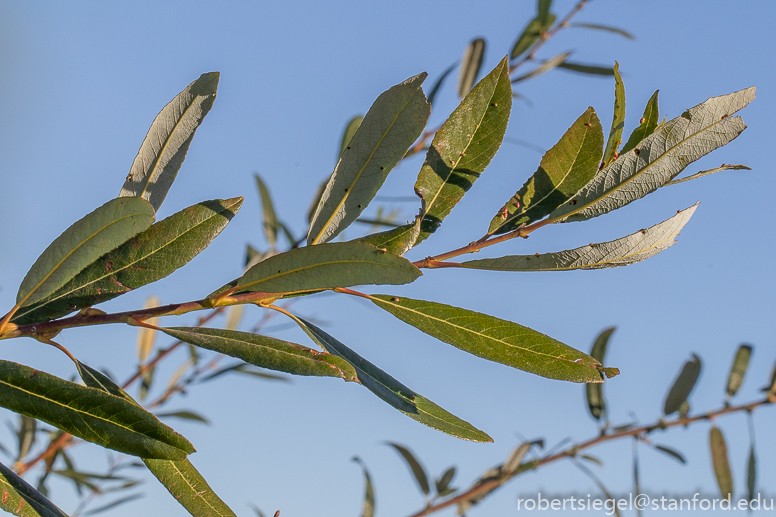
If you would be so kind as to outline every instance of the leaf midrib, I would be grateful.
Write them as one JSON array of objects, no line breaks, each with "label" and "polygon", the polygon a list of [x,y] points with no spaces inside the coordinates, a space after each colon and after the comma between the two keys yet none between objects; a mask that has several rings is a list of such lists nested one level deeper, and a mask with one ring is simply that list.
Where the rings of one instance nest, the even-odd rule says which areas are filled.
[{"label": "leaf midrib", "polygon": [[[184,481],[187,487],[194,493],[193,500],[196,500],[197,497],[205,503],[210,509],[216,513],[221,516],[228,515],[223,513],[219,510],[214,507],[206,497],[204,497],[204,493],[201,495],[196,489],[189,481],[182,471],[178,468],[175,461],[171,460],[165,460],[170,462],[172,466],[177,473]],[[180,461],[186,461],[185,459]],[[210,494],[213,494],[212,490]]]}]

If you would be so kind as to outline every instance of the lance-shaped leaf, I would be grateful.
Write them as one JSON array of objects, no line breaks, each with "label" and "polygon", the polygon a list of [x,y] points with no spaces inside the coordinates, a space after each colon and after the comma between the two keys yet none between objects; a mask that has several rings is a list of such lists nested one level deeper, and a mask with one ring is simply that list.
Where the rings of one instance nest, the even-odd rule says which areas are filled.
[{"label": "lance-shaped leaf", "polygon": [[153,122],[138,152],[126,181],[119,195],[140,197],[150,202],[155,210],[159,209],[167,194],[183,162],[195,132],[212,106],[215,99],[219,78],[218,71],[204,74],[188,86],[161,110]]},{"label": "lance-shaped leaf", "polygon": [[570,50],[561,54],[555,56],[545,61],[540,65],[527,73],[512,79],[512,83],[518,83],[543,74],[557,67],[566,61],[572,53]]},{"label": "lance-shaped leaf", "polygon": [[373,517],[375,512],[375,496],[371,477],[365,464],[358,456],[352,458],[352,460],[358,463],[361,467],[363,471],[365,479],[365,494],[361,517]]},{"label": "lance-shaped leaf", "polygon": [[443,497],[457,490],[454,488],[450,487],[450,482],[451,483],[456,473],[456,467],[454,466],[447,469],[440,477],[435,480],[435,486],[437,493],[437,497]]},{"label": "lance-shaped leaf", "polygon": [[508,123],[512,102],[508,62],[506,58],[472,89],[435,135],[415,185],[415,191],[421,198],[423,203],[421,232],[415,244],[420,243],[433,233],[487,167],[501,145]]},{"label": "lance-shaped leaf", "polygon": [[443,84],[445,80],[458,64],[457,62],[451,65],[444,71],[433,85],[427,98],[429,104],[433,107],[433,103]]},{"label": "lance-shaped leaf", "polygon": [[37,428],[37,420],[20,414],[19,419],[19,427],[16,432],[18,443],[18,452],[16,462],[22,461],[30,451],[36,440]]},{"label": "lance-shaped leaf", "polygon": [[722,497],[726,499],[733,496],[733,481],[728,458],[726,443],[723,435],[717,426],[712,426],[710,433],[710,445],[713,467],[715,475]]},{"label": "lance-shaped leaf", "polygon": [[743,344],[739,346],[737,351],[728,377],[726,389],[727,398],[730,399],[736,394],[742,385],[745,374],[748,367],[752,351],[752,345]]},{"label": "lance-shaped leaf", "polygon": [[[185,209],[155,224],[113,251],[100,257],[66,284],[38,303],[21,309],[12,320],[18,324],[34,323],[63,316],[75,310],[101,303],[165,277],[187,263],[208,246],[211,241],[219,234],[241,207],[243,198],[239,197],[226,200],[206,201]],[[143,203],[152,214],[149,204],[138,198],[119,198],[122,202]]]},{"label": "lance-shaped leaf", "polygon": [[640,121],[640,125],[632,132],[626,143],[619,154],[624,154],[637,146],[643,140],[654,132],[659,123],[659,113],[658,98],[659,90],[656,90],[649,100],[646,106],[642,117]]},{"label": "lance-shaped leaf", "polygon": [[[595,384],[590,383],[586,385],[586,397],[590,413],[597,421],[606,415],[606,405],[603,393],[603,384],[599,383]],[[610,327],[601,332],[597,337],[593,345],[590,355],[596,360],[603,364],[604,363],[607,346],[610,338],[616,327]]]},{"label": "lance-shaped leaf", "polygon": [[680,410],[681,406],[686,402],[696,383],[700,374],[702,365],[700,359],[696,354],[692,354],[692,360],[686,361],[670,389],[666,398],[664,405],[664,414],[669,415]]},{"label": "lance-shaped leaf", "polygon": [[603,161],[603,165],[607,165],[617,156],[617,152],[622,141],[622,134],[624,126],[626,106],[624,85],[619,70],[619,65],[616,61],[613,69],[615,78],[615,94],[614,111],[612,123],[604,152]]},{"label": "lance-shaped leaf", "polygon": [[686,464],[686,461],[683,455],[677,451],[668,447],[661,445],[654,445],[655,449],[673,458],[683,464]]},{"label": "lance-shaped leaf", "polygon": [[150,226],[154,220],[154,211],[149,203],[140,199],[113,199],[72,225],[49,245],[36,261],[21,283],[16,300],[18,305],[24,307],[46,298],[65,284],[102,255],[114,249]]},{"label": "lance-shaped leaf", "polygon": [[512,271],[562,271],[578,269],[596,269],[625,266],[645,260],[670,247],[676,243],[675,239],[696,210],[697,204],[679,212],[671,218],[648,229],[643,229],[631,235],[612,241],[601,243],[596,243],[566,251],[531,255],[516,255],[490,259],[482,259],[462,262],[459,266],[467,268]]},{"label": "lance-shaped leaf", "polygon": [[515,59],[531,48],[538,40],[544,32],[545,32],[554,24],[556,17],[554,14],[548,13],[544,18],[538,17],[530,21],[518,38],[514,45],[510,54],[510,59]]},{"label": "lance-shaped leaf", "polygon": [[604,76],[610,76],[614,75],[614,71],[612,67],[603,65],[595,65],[565,61],[557,65],[558,68],[584,74]]},{"label": "lance-shaped leaf", "polygon": [[422,219],[417,216],[415,222],[400,226],[391,230],[377,233],[358,239],[358,242],[369,244],[379,249],[383,249],[389,253],[400,256],[403,256],[415,243],[421,231]]},{"label": "lance-shaped leaf", "polygon": [[38,491],[7,467],[0,463],[0,487],[2,494],[0,501],[0,509],[20,517],[66,517],[68,516]]},{"label": "lance-shaped leaf", "polygon": [[472,311],[438,303],[384,295],[369,296],[373,303],[392,314],[399,319],[438,339],[477,356],[545,377],[576,382],[603,382],[602,370],[609,377],[620,373],[615,369],[605,369],[593,358],[543,334],[515,323]]},{"label": "lance-shaped leaf", "polygon": [[458,95],[462,98],[466,96],[469,92],[474,84],[480,71],[484,58],[486,43],[483,38],[477,38],[472,40],[465,50],[461,63],[458,85]]},{"label": "lance-shaped leaf", "polygon": [[234,357],[257,366],[296,375],[341,377],[347,381],[356,381],[356,373],[347,361],[334,355],[319,352],[297,344],[261,335],[237,331],[205,328],[174,327],[161,329],[166,334],[185,342]]},{"label": "lance-shaped leaf", "polygon": [[72,383],[22,365],[6,361],[0,361],[0,405],[12,411],[42,420],[75,436],[127,454],[148,458],[181,459],[195,450],[189,442],[143,409],[125,399],[100,390]]},{"label": "lance-shaped leaf", "polygon": [[603,31],[612,33],[617,34],[631,40],[635,40],[635,36],[628,32],[620,28],[606,25],[599,24],[585,23],[572,23],[568,24],[568,28],[584,28]]},{"label": "lance-shaped leaf", "polygon": [[363,121],[364,117],[361,115],[357,115],[350,120],[346,126],[342,136],[339,155],[340,157],[350,142]]},{"label": "lance-shaped leaf", "polygon": [[321,197],[311,223],[307,244],[318,244],[331,240],[355,220],[367,206],[382,185],[391,169],[396,165],[423,130],[430,114],[430,107],[420,86],[428,74],[422,73],[388,90],[379,96],[368,112],[349,144],[345,149]]},{"label": "lance-shaped leaf", "polygon": [[194,517],[236,517],[235,513],[218,497],[208,484],[204,477],[200,474],[188,459],[184,459],[175,461],[155,459],[143,459],[146,466],[178,502]]},{"label": "lance-shaped leaf", "polygon": [[488,234],[502,234],[543,218],[575,194],[594,177],[597,172],[603,146],[603,134],[600,122],[594,110],[591,106],[584,114],[580,116],[561,138],[559,142],[544,154],[539,167],[533,175],[522,187],[498,212],[491,222],[488,230]]},{"label": "lance-shaped leaf", "polygon": [[364,243],[356,242],[343,242],[293,249],[266,259],[251,267],[237,282],[238,290],[272,293],[290,293],[310,291],[329,288],[371,284],[388,284],[397,285],[412,282],[421,275],[420,270],[407,260]]},{"label": "lance-shaped leaf", "polygon": [[724,96],[711,98],[687,111],[681,116],[661,125],[633,149],[624,154],[601,171],[571,199],[550,214],[550,220],[566,222],[586,220],[622,207],[652,192],[677,176],[691,163],[735,139],[746,127],[742,119],[731,115],[745,107],[754,97],[756,88],[752,87]]},{"label": "lance-shaped leaf", "polygon": [[384,442],[388,445],[394,448],[398,452],[412,472],[414,478],[423,494],[428,496],[430,493],[430,486],[428,481],[428,477],[425,470],[412,452],[407,448],[397,443],[391,442]]},{"label": "lance-shaped leaf", "polygon": [[754,445],[753,443],[750,447],[750,450],[747,465],[747,481],[748,497],[751,502],[755,498],[756,484],[756,457]]},{"label": "lance-shaped leaf", "polygon": [[262,222],[266,239],[271,249],[275,248],[279,226],[277,218],[269,191],[262,179],[258,174],[253,174],[260,194],[263,217]]},{"label": "lance-shaped leaf", "polygon": [[380,398],[409,417],[423,424],[456,437],[477,442],[492,442],[492,438],[465,421],[453,415],[424,397],[416,393],[374,365],[316,326],[299,318],[294,318],[305,332],[328,353],[341,357],[351,364],[355,370],[360,383]]}]

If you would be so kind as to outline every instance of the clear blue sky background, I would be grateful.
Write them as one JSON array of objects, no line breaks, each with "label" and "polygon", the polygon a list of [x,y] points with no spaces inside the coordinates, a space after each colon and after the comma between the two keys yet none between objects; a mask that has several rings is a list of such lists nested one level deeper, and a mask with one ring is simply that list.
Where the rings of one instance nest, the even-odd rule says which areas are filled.
[{"label": "clear blue sky background", "polygon": [[[153,117],[176,94],[205,71],[222,72],[217,101],[196,137],[160,218],[202,200],[245,195],[245,207],[213,245],[173,277],[104,305],[110,311],[139,307],[150,293],[167,303],[200,298],[240,273],[247,241],[264,247],[253,172],[260,172],[271,189],[280,217],[301,234],[306,231],[307,207],[320,181],[332,172],[344,124],[389,87],[424,70],[430,74],[426,90],[475,36],[487,38],[486,72],[506,54],[536,6],[530,1],[272,2],[11,2],[0,3],[0,225],[0,307],[11,308],[20,280],[43,249],[70,224],[117,194]],[[660,110],[671,118],[707,98],[758,85],[758,98],[742,114],[749,127],[738,140],[687,169],[690,173],[728,163],[746,163],[753,171],[732,171],[665,189],[610,215],[582,224],[557,225],[488,251],[489,256],[554,251],[617,238],[661,221],[700,200],[702,204],[674,247],[645,263],[613,270],[534,274],[433,270],[410,286],[375,291],[430,298],[520,322],[585,351],[602,328],[617,325],[607,362],[623,373],[605,385],[614,423],[650,422],[660,415],[665,393],[681,365],[695,351],[705,360],[699,386],[690,401],[697,412],[721,405],[729,365],[739,342],[754,344],[753,361],[737,401],[757,399],[775,361],[772,259],[776,252],[773,230],[773,119],[776,114],[776,81],[771,64],[776,6],[770,2],[594,0],[576,20],[617,25],[637,35],[637,41],[575,28],[563,32],[539,53],[543,59],[573,48],[575,61],[620,64],[628,100],[626,135],[635,126],[651,93],[660,88]],[[455,486],[465,486],[508,455],[521,439],[545,438],[548,444],[594,436],[598,429],[587,413],[582,386],[547,380],[467,355],[354,300],[330,296],[300,301],[293,309],[324,322],[327,330],[418,392],[491,434],[495,444],[465,443],[415,423],[355,385],[324,379],[294,378],[292,383],[263,382],[236,376],[196,387],[168,408],[194,409],[210,417],[212,426],[170,421],[200,449],[191,459],[238,515],[253,515],[246,503],[288,516],[358,516],[363,493],[363,475],[350,458],[359,454],[373,472],[380,517],[408,515],[424,505],[404,465],[382,440],[408,444],[436,476],[453,463],[460,467]],[[612,114],[614,81],[555,71],[516,88],[531,104],[515,100],[507,136],[547,150],[590,104],[607,126]],[[451,249],[481,236],[494,213],[537,167],[542,152],[507,141],[489,169],[430,241],[408,255],[413,259]],[[649,493],[716,492],[707,446],[708,424],[650,437],[687,454],[687,467],[642,446],[642,487]],[[135,329],[117,327],[72,330],[60,341],[85,362],[125,378],[135,366]],[[591,492],[595,486],[570,464],[561,462],[522,477],[490,498],[470,515],[512,515],[517,494]],[[66,357],[29,339],[3,343],[3,356],[68,378],[76,373]],[[597,473],[614,493],[631,490],[630,443],[615,443],[592,451],[606,463]],[[776,495],[775,445],[769,438],[776,424],[776,412],[767,408],[755,414],[760,462],[759,489]],[[144,498],[115,510],[112,515],[185,515],[185,511],[147,474]],[[744,416],[718,419],[727,437],[737,494],[744,494],[748,439]],[[394,170],[381,195],[408,196],[422,160],[419,156]],[[458,102],[451,77],[433,109],[431,124],[439,124]],[[72,451],[82,469],[104,469],[105,454],[82,444]],[[69,485],[53,483],[51,496],[68,512],[77,502]],[[272,335],[307,344],[300,331],[281,328]],[[416,211],[416,203],[395,203],[406,220]],[[552,10],[565,15],[574,2],[558,0]],[[246,310],[245,329],[261,316],[257,309]],[[14,439],[3,429],[0,441],[13,449]],[[157,375],[165,380],[178,365],[172,363]],[[186,326],[193,316],[164,321]]]}]

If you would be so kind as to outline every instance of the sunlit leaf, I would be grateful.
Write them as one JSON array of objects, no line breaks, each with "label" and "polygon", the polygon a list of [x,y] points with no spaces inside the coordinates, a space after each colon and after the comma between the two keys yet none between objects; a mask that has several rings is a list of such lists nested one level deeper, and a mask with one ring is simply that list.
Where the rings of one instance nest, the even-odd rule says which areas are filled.
[{"label": "sunlit leaf", "polygon": [[342,136],[339,155],[340,157],[350,142],[363,121],[364,117],[361,115],[357,115],[350,120],[346,126]]},{"label": "sunlit leaf", "polygon": [[373,234],[357,239],[358,242],[369,244],[379,249],[383,249],[389,253],[399,256],[404,255],[415,243],[420,234],[422,221],[420,217],[417,217],[415,222],[400,226],[394,229]]},{"label": "sunlit leaf", "polygon": [[218,72],[205,73],[188,86],[161,110],[153,122],[138,152],[126,181],[119,195],[140,197],[150,202],[154,209],[158,211],[181,167],[195,132],[212,106],[215,99],[219,76]]},{"label": "sunlit leaf", "polygon": [[[603,384],[593,384],[587,383],[586,386],[586,397],[590,413],[597,421],[606,415],[606,404],[603,395]],[[596,360],[603,364],[604,363],[607,346],[611,336],[616,327],[610,327],[601,332],[597,337],[593,345],[590,355]]]},{"label": "sunlit leaf", "polygon": [[423,494],[428,496],[430,493],[430,487],[427,475],[425,470],[420,463],[409,449],[399,444],[392,442],[386,442],[386,444],[394,448],[401,456],[407,464],[411,471],[415,480]]},{"label": "sunlit leaf", "polygon": [[9,513],[22,517],[68,517],[60,509],[24,480],[7,467],[0,463],[0,486],[2,493],[0,500],[0,508]]},{"label": "sunlit leaf", "polygon": [[752,345],[743,344],[739,346],[737,351],[728,377],[726,391],[728,399],[732,398],[738,391],[742,385],[745,374],[748,367],[752,351]]},{"label": "sunlit leaf", "polygon": [[710,445],[712,461],[715,475],[722,497],[726,499],[733,496],[733,480],[729,465],[727,449],[724,436],[717,426],[712,426],[710,433]]},{"label": "sunlit leaf", "polygon": [[355,220],[367,206],[382,185],[389,172],[405,154],[423,130],[431,112],[420,85],[428,74],[423,73],[413,77],[381,94],[372,106],[341,157],[322,195],[312,220],[307,240],[308,244],[318,244],[331,240]]},{"label": "sunlit leaf", "polygon": [[626,143],[621,150],[619,154],[624,154],[634,148],[643,140],[654,132],[659,123],[659,113],[658,98],[659,90],[656,90],[648,101],[639,125],[631,134]]},{"label": "sunlit leaf", "polygon": [[143,461],[148,468],[176,500],[180,504],[194,517],[237,517],[234,513],[215,493],[205,480],[188,459],[174,461],[155,459],[144,459]]},{"label": "sunlit leaf", "polygon": [[544,20],[538,17],[530,21],[518,38],[514,45],[510,54],[510,59],[514,60],[530,49],[539,39],[543,33],[547,31],[554,23],[556,18],[554,14],[548,13]]},{"label": "sunlit leaf", "polygon": [[568,51],[553,57],[545,61],[540,65],[529,72],[512,79],[512,83],[518,83],[543,74],[557,67],[561,64],[565,62],[572,53],[573,52]]},{"label": "sunlit leaf", "polygon": [[672,457],[676,460],[683,464],[686,464],[686,461],[683,455],[677,451],[668,447],[661,445],[654,445],[654,448],[659,451]]},{"label": "sunlit leaf", "polygon": [[467,95],[476,81],[480,71],[484,58],[486,43],[483,38],[476,38],[470,42],[465,50],[462,59],[457,91],[460,98],[462,98]]},{"label": "sunlit leaf", "polygon": [[262,220],[265,236],[270,248],[275,249],[279,225],[273,204],[271,196],[267,187],[259,175],[255,173],[254,176],[260,196],[263,217]]},{"label": "sunlit leaf", "polygon": [[[515,323],[472,311],[438,303],[385,295],[374,295],[369,297],[373,303],[410,325],[460,349],[486,359],[549,378],[579,382],[603,382],[602,367],[595,359],[545,335]],[[610,377],[618,373],[616,369],[605,370]]]},{"label": "sunlit leaf", "polygon": [[681,405],[686,402],[696,383],[701,371],[701,359],[696,355],[692,353],[692,360],[686,361],[683,366],[678,376],[675,380],[669,391],[664,404],[664,414],[669,415],[680,410]]},{"label": "sunlit leaf", "polygon": [[608,32],[612,33],[617,34],[631,40],[635,40],[635,36],[628,32],[620,28],[606,25],[587,23],[569,23],[568,27],[584,28]]},{"label": "sunlit leaf", "polygon": [[361,467],[363,471],[365,479],[365,494],[361,517],[373,517],[375,510],[375,495],[371,477],[364,462],[358,457],[355,457],[351,459],[358,463]]},{"label": "sunlit leaf", "polygon": [[618,150],[622,141],[622,134],[624,126],[626,107],[625,92],[624,85],[619,70],[619,65],[616,61],[613,69],[615,80],[615,92],[614,113],[611,127],[604,152],[602,165],[608,165],[618,154]]}]

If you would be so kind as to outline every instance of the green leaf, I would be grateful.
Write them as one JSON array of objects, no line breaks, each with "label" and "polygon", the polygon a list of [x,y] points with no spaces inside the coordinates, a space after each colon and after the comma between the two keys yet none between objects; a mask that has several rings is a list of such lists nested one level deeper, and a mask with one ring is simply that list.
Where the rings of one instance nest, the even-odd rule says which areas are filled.
[{"label": "green leaf", "polygon": [[603,467],[603,461],[597,457],[590,455],[584,454],[579,456],[579,459],[587,461],[601,467]]},{"label": "green leaf", "polygon": [[140,199],[119,199],[110,201],[73,224],[51,243],[36,261],[21,283],[16,300],[18,305],[23,307],[44,299],[56,291],[102,255],[112,250],[149,227],[154,222],[154,211],[149,203]]},{"label": "green leaf", "polygon": [[[602,382],[601,365],[593,358],[545,335],[515,323],[472,311],[438,303],[384,295],[368,296],[373,303],[392,314],[399,319],[438,339],[479,357],[549,378],[579,382]],[[617,371],[613,368],[608,374],[616,376]]]},{"label": "green leaf", "polygon": [[664,415],[669,415],[680,410],[682,404],[686,402],[696,383],[701,371],[702,366],[700,358],[696,354],[692,354],[692,360],[685,362],[678,376],[675,380],[669,391],[664,404]]},{"label": "green leaf", "polygon": [[556,67],[578,73],[593,75],[608,76],[614,75],[613,67],[602,65],[596,65],[586,64],[566,61],[559,64]]},{"label": "green leaf", "polygon": [[635,40],[635,36],[628,32],[620,28],[615,27],[606,25],[587,23],[572,23],[568,24],[568,28],[584,28],[603,31],[612,33],[617,34],[631,40]]},{"label": "green leaf", "polygon": [[222,368],[206,376],[199,379],[200,384],[206,382],[231,372],[238,373],[267,380],[288,381],[289,379],[284,376],[268,373],[253,369],[251,364],[240,362],[236,364]]},{"label": "green leaf", "polygon": [[185,327],[161,328],[166,334],[185,342],[234,357],[257,366],[296,375],[341,377],[347,381],[356,381],[356,372],[347,361],[327,353],[321,353],[297,344],[265,336],[243,332],[217,329]]},{"label": "green leaf", "polygon": [[[143,497],[143,494],[135,494],[129,495],[96,508],[90,510],[84,513],[85,516],[94,515],[104,512],[126,503]],[[96,487],[98,491],[99,491],[99,487]]]},{"label": "green leaf", "polygon": [[447,469],[439,478],[435,480],[435,486],[438,496],[441,497],[447,494],[451,493],[456,489],[451,489],[450,485],[456,473],[456,467],[454,466]]},{"label": "green leaf", "polygon": [[215,99],[219,78],[219,72],[211,72],[202,75],[188,86],[160,111],[153,122],[132,165],[130,172],[119,196],[135,196],[149,201],[155,210],[159,209],[181,167],[195,132],[212,106]]},{"label": "green leaf", "polygon": [[319,328],[299,318],[293,317],[307,334],[327,352],[345,359],[356,371],[358,382],[386,402],[411,418],[425,425],[459,438],[479,442],[493,442],[491,438],[485,433],[446,411],[429,400],[414,392],[386,373],[360,356],[340,342]]},{"label": "green leaf", "polygon": [[123,398],[131,402],[140,407],[128,394],[111,379],[107,376],[99,371],[81,362],[76,360],[76,366],[79,374],[87,387],[95,388],[118,397]]},{"label": "green leaf", "polygon": [[591,106],[574,123],[561,138],[558,143],[545,153],[537,170],[514,196],[501,208],[491,222],[488,230],[488,234],[500,234],[511,231],[524,224],[529,224],[544,217],[565,202],[594,177],[597,171],[603,145],[602,125]]},{"label": "green leaf", "polygon": [[429,104],[433,107],[433,103],[445,80],[458,64],[457,62],[451,65],[444,71],[433,85],[427,98]]},{"label": "green leaf", "polygon": [[386,444],[394,448],[401,456],[407,464],[411,471],[415,480],[423,494],[427,496],[430,494],[430,488],[427,475],[424,469],[420,463],[409,449],[397,443],[391,442],[385,442]]},{"label": "green leaf", "polygon": [[351,141],[353,137],[363,121],[364,117],[361,115],[357,115],[350,120],[346,126],[342,136],[339,155],[337,156],[341,157],[346,148]]},{"label": "green leaf", "polygon": [[152,415],[131,402],[98,389],[81,386],[9,361],[0,361],[0,405],[12,411],[44,421],[84,440],[131,455],[150,458],[181,459],[195,450],[188,441],[160,422]]},{"label": "green leaf", "polygon": [[[234,216],[242,205],[242,197],[225,200],[216,200],[203,202],[185,209],[155,224],[113,251],[102,256],[60,288],[35,304],[20,310],[12,320],[19,324],[34,323],[63,316],[75,310],[101,303],[165,277],[186,264],[208,246]],[[124,202],[142,203],[150,209],[146,202],[136,198],[120,198]]]},{"label": "green leaf", "polygon": [[725,498],[732,497],[733,491],[733,481],[728,459],[727,449],[724,436],[717,426],[712,426],[710,433],[710,445],[713,467],[715,475],[722,497]]},{"label": "green leaf", "polygon": [[32,448],[36,440],[37,428],[37,420],[20,414],[19,421],[19,428],[16,433],[18,442],[18,452],[16,462],[19,462],[23,460]]},{"label": "green leaf", "polygon": [[730,116],[742,109],[754,98],[756,88],[752,87],[728,95],[712,98],[690,109],[681,116],[661,125],[633,149],[624,154],[601,171],[571,199],[550,214],[550,220],[567,222],[585,220],[601,215],[621,207],[652,192],[678,175],[692,162],[735,139],[746,127],[742,119]]},{"label": "green leaf", "polygon": [[643,229],[631,235],[612,241],[594,244],[560,252],[530,255],[514,255],[491,259],[482,259],[462,262],[460,266],[465,268],[510,271],[562,271],[578,269],[596,269],[626,266],[645,260],[670,247],[676,243],[675,239],[694,213],[697,204],[679,212],[671,218],[648,229]]},{"label": "green leaf", "polygon": [[465,51],[462,58],[458,84],[458,95],[462,98],[468,94],[475,82],[480,71],[484,58],[486,43],[483,38],[476,38],[470,42]]},{"label": "green leaf", "polygon": [[661,445],[654,445],[654,448],[659,451],[672,457],[681,463],[686,465],[686,460],[682,454],[675,450]]},{"label": "green leaf", "polygon": [[537,5],[538,16],[537,17],[542,24],[545,25],[548,23],[550,15],[550,11],[552,0],[538,0],[538,7]]},{"label": "green leaf", "polygon": [[255,172],[254,177],[260,194],[263,217],[263,227],[267,241],[271,249],[275,249],[279,225],[272,201],[269,191],[265,184],[259,175]]},{"label": "green leaf", "polygon": [[400,256],[404,255],[415,243],[421,231],[422,218],[417,217],[414,223],[407,224],[387,231],[377,233],[358,239],[357,242],[366,243],[395,255]]},{"label": "green leaf", "polygon": [[[603,395],[603,385],[599,383],[597,384],[586,384],[586,396],[590,413],[596,420],[600,420],[606,413],[606,404]],[[593,345],[590,355],[600,363],[604,363],[607,346],[610,338],[616,327],[610,327],[601,332],[597,337]]]},{"label": "green leaf", "polygon": [[610,131],[604,151],[602,166],[607,165],[618,156],[618,150],[622,140],[622,134],[624,126],[626,106],[624,85],[619,70],[619,65],[616,61],[613,69],[615,78],[615,92],[614,113]]},{"label": "green leaf", "polygon": [[541,65],[527,73],[512,79],[512,83],[518,83],[543,74],[557,67],[561,64],[565,62],[572,53],[570,50],[561,54],[555,56],[543,62]]},{"label": "green leaf", "polygon": [[355,220],[367,206],[382,185],[389,172],[405,154],[423,130],[430,114],[430,108],[420,87],[427,74],[423,73],[413,77],[381,94],[370,109],[361,125],[344,151],[322,195],[312,220],[307,240],[308,244],[318,244],[331,240]]},{"label": "green leaf", "polygon": [[24,480],[0,462],[0,486],[2,490],[2,498],[0,498],[0,507],[7,512],[22,517],[68,517],[61,510]]},{"label": "green leaf", "polygon": [[375,496],[371,477],[366,467],[366,466],[360,458],[356,456],[351,459],[358,463],[361,467],[364,473],[366,486],[365,489],[365,495],[361,517],[373,517],[375,510]]},{"label": "green leaf", "polygon": [[416,245],[433,233],[487,167],[500,147],[507,127],[512,103],[508,62],[505,57],[494,69],[475,86],[437,132],[429,149],[415,185],[415,192],[421,197],[423,204],[421,214],[423,221]]},{"label": "green leaf", "polygon": [[146,466],[178,502],[194,517],[236,517],[233,511],[218,497],[205,480],[188,459],[174,461],[157,459],[143,459]]},{"label": "green leaf", "polygon": [[182,411],[178,411],[159,413],[156,414],[157,418],[177,418],[197,422],[203,423],[210,426],[210,421],[206,418],[198,413],[192,411],[184,410]]},{"label": "green leaf", "polygon": [[744,376],[748,367],[752,351],[752,345],[743,344],[738,347],[729,375],[727,382],[726,391],[728,400],[736,394],[740,388],[743,382]]},{"label": "green leaf", "polygon": [[420,270],[407,260],[364,243],[354,242],[341,242],[293,249],[266,259],[251,267],[237,282],[238,291],[246,291],[272,293],[291,293],[331,288],[370,284],[385,284],[398,285],[412,282],[421,275]]},{"label": "green leaf", "polygon": [[658,98],[659,90],[656,90],[650,98],[645,108],[640,124],[631,134],[626,143],[621,150],[619,154],[624,154],[633,149],[643,140],[654,132],[659,123],[659,113]]},{"label": "green leaf", "polygon": [[556,15],[549,13],[544,20],[540,16],[530,21],[518,38],[514,45],[510,54],[510,59],[514,60],[527,51],[537,42],[541,35],[549,29],[555,21]]},{"label": "green leaf", "polygon": [[756,484],[756,456],[754,447],[754,443],[750,447],[750,451],[747,464],[747,484],[749,502],[755,499]]}]

